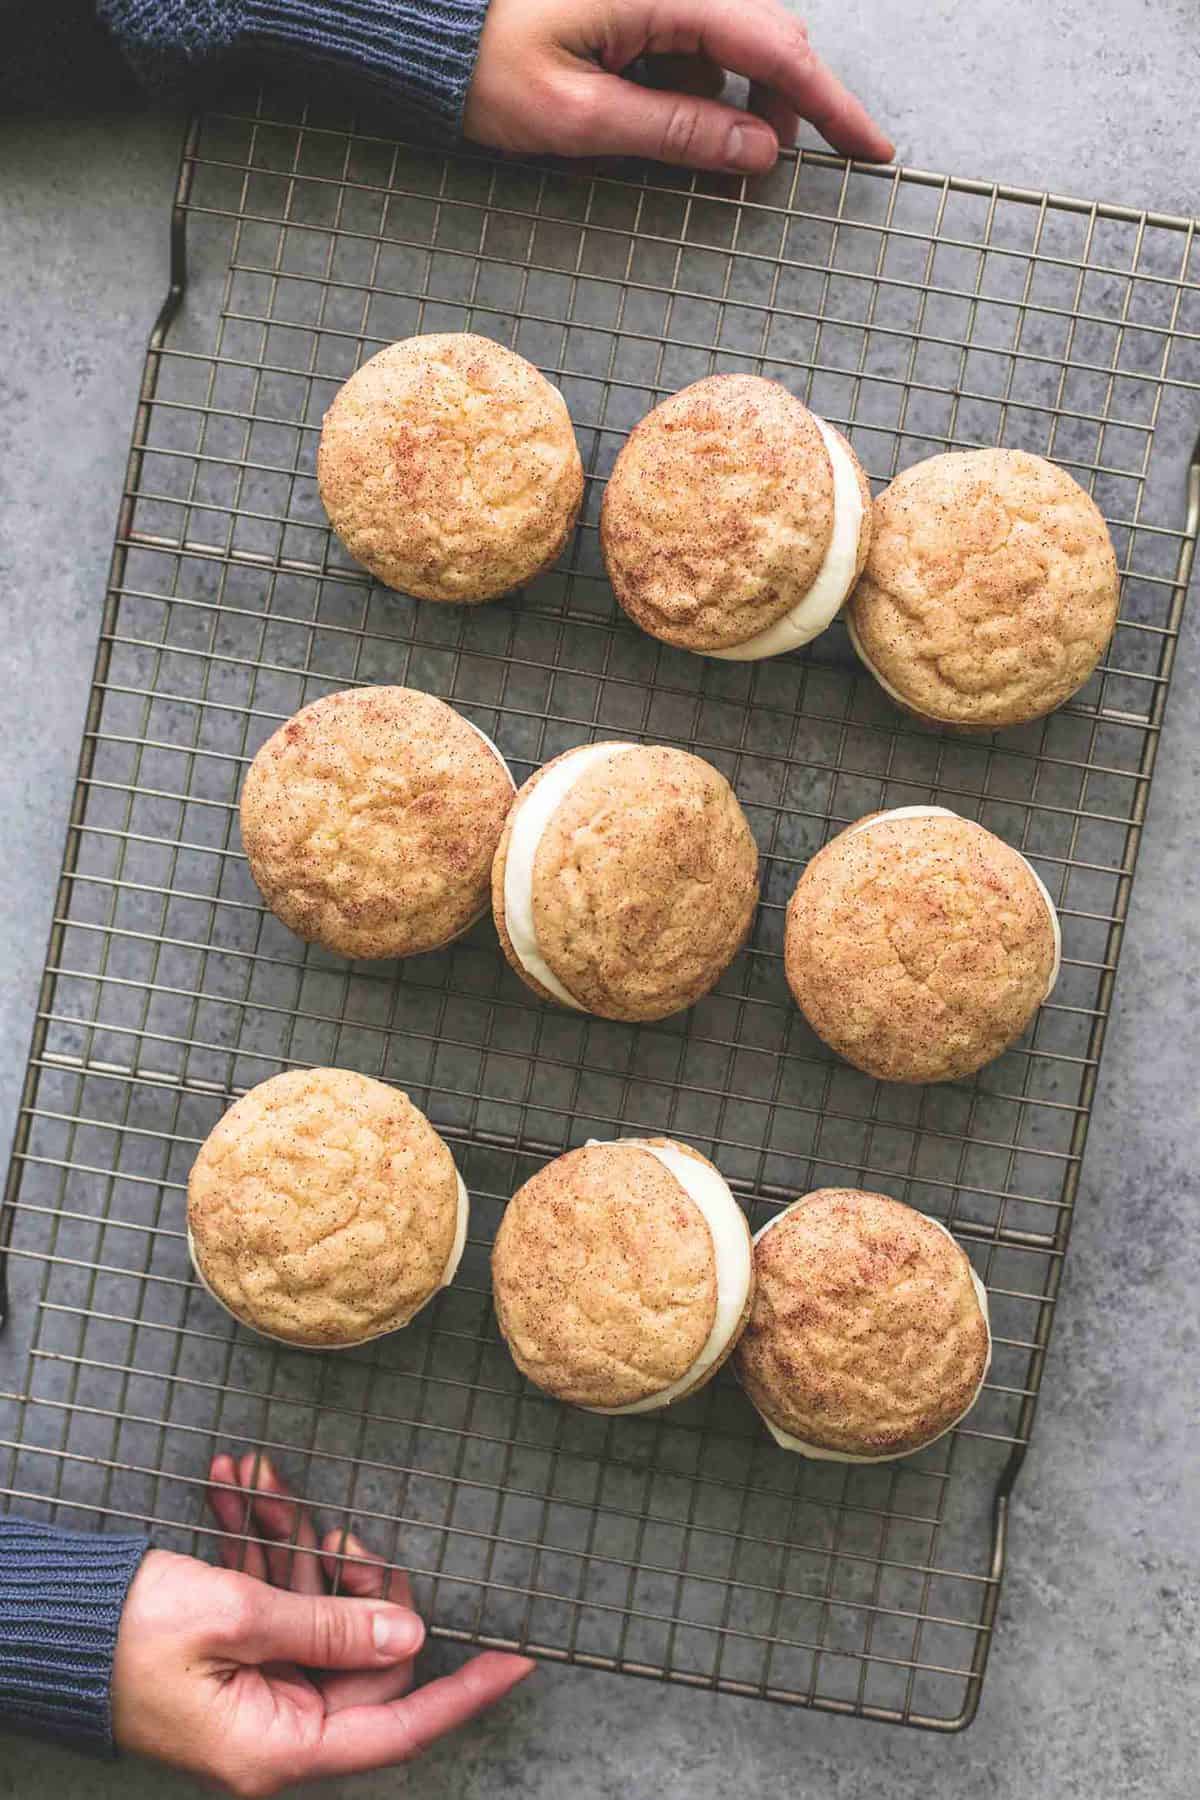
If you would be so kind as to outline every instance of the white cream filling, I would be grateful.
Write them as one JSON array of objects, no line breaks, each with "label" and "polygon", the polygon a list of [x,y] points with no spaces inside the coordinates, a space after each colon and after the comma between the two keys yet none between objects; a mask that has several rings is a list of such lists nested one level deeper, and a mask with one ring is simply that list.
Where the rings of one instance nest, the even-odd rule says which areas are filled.
[{"label": "white cream filling", "polygon": [[504,923],[512,948],[521,968],[565,1005],[579,1011],[586,1010],[562,984],[541,953],[533,918],[533,876],[535,859],[543,835],[564,798],[588,770],[609,757],[636,749],[636,745],[625,743],[604,743],[580,748],[553,765],[514,808],[505,868],[504,891]]},{"label": "white cream filling", "polygon": [[752,1276],[752,1250],[744,1215],[719,1171],[708,1163],[698,1161],[679,1148],[623,1139],[618,1142],[648,1151],[673,1175],[703,1215],[711,1236],[716,1267],[717,1301],[712,1327],[700,1354],[677,1381],[644,1399],[620,1407],[590,1407],[585,1410],[611,1415],[636,1414],[667,1406],[701,1380],[724,1353],[740,1325],[746,1307]]},{"label": "white cream filling", "polygon": [[[982,830],[986,829],[973,820],[966,819],[947,808],[929,805],[913,805],[893,809],[862,821],[848,828],[845,835],[850,837],[881,823],[899,819],[925,817],[946,817],[963,818],[963,822]],[[1043,899],[1050,919],[1054,945],[1054,959],[1043,1002],[1048,999],[1057,983],[1061,969],[1062,951],[1061,926],[1054,903],[1045,885],[1031,863],[1018,851]]]},{"label": "white cream filling", "polygon": [[[944,1428],[922,1444],[907,1450],[876,1456],[847,1453],[814,1444],[783,1431],[756,1407],[769,1432],[781,1448],[803,1455],[810,1459],[856,1464],[876,1464],[915,1454],[935,1443],[958,1425],[974,1407],[986,1380],[992,1357],[992,1339],[988,1298],[984,1284],[971,1265],[970,1273],[988,1333],[988,1344],[984,1367],[977,1385],[966,1407]],[[761,1227],[754,1235],[755,1245],[770,1230],[793,1211],[806,1197],[802,1196]],[[940,1221],[921,1214],[958,1247],[954,1237]]]},{"label": "white cream filling", "polygon": [[439,1284],[406,1317],[383,1329],[347,1343],[332,1345],[304,1344],[267,1331],[235,1312],[214,1290],[206,1279],[196,1253],[193,1235],[189,1225],[186,1232],[188,1250],[196,1276],[211,1299],[239,1324],[270,1340],[294,1349],[341,1351],[359,1347],[407,1326],[438,1292],[450,1285],[456,1275],[465,1247],[469,1217],[469,1200],[467,1190],[461,1176],[456,1169],[457,1199],[455,1236]]},{"label": "white cream filling", "polygon": [[757,660],[782,654],[807,644],[832,622],[854,583],[863,515],[862,494],[853,462],[831,426],[814,414],[831,462],[833,474],[833,521],[830,542],[814,581],[802,598],[782,617],[744,641],[727,648],[704,651],[707,656],[723,660]]}]

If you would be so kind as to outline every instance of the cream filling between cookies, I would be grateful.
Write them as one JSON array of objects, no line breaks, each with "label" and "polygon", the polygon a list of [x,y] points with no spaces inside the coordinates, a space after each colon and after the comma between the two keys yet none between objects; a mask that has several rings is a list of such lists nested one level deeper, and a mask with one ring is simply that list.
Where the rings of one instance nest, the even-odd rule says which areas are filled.
[{"label": "cream filling between cookies", "polygon": [[193,1234],[189,1225],[186,1231],[187,1246],[195,1274],[210,1298],[239,1324],[263,1337],[292,1349],[339,1351],[353,1349],[407,1326],[438,1292],[450,1285],[456,1274],[464,1252],[469,1220],[469,1196],[461,1176],[456,1169],[457,1197],[455,1236],[440,1280],[436,1287],[403,1318],[381,1330],[343,1344],[304,1344],[268,1331],[246,1319],[232,1309],[214,1290],[205,1276],[196,1253]]},{"label": "cream filling between cookies", "polygon": [[679,1183],[702,1214],[710,1231],[716,1268],[717,1300],[713,1323],[701,1353],[677,1381],[644,1399],[619,1407],[590,1407],[585,1410],[612,1415],[636,1414],[665,1407],[697,1384],[723,1355],[737,1333],[744,1314],[752,1280],[752,1249],[744,1216],[719,1170],[673,1146],[655,1145],[643,1140],[618,1140],[623,1144],[647,1151],[656,1158]]},{"label": "cream filling between cookies", "polygon": [[[756,1406],[756,1410],[779,1447],[811,1459],[854,1464],[873,1464],[896,1460],[904,1456],[914,1455],[937,1442],[955,1428],[973,1409],[985,1383],[992,1359],[992,1337],[987,1289],[973,1267],[968,1265],[988,1335],[988,1344],[984,1367],[977,1385],[967,1405],[948,1425],[921,1444],[909,1450],[874,1456],[843,1452],[814,1444],[788,1433],[777,1426]],[[754,1244],[804,1201],[802,1196],[761,1227],[754,1235]],[[923,1213],[924,1218],[960,1248],[953,1236],[941,1222]]]},{"label": "cream filling between cookies", "polygon": [[638,748],[629,743],[605,743],[578,748],[548,770],[514,809],[505,867],[504,892],[504,922],[512,949],[523,970],[567,1007],[581,1011],[586,1010],[562,983],[543,957],[536,933],[533,905],[533,878],[535,859],[543,836],[556,811],[582,776],[605,759]]},{"label": "cream filling between cookies", "polygon": [[787,613],[753,636],[732,646],[703,653],[720,660],[757,660],[782,654],[807,644],[830,624],[845,601],[855,579],[863,514],[862,493],[854,464],[833,429],[818,415],[811,415],[821,433],[833,470],[833,520],[830,542],[820,568],[807,592]]},{"label": "cream filling between cookies", "polygon": [[[957,818],[982,830],[986,829],[973,820],[965,818],[947,808],[930,805],[914,805],[893,809],[862,821],[847,829],[845,836],[851,837],[886,821],[909,818],[930,817],[946,817]],[[1061,927],[1055,905],[1046,886],[1029,860],[1017,852],[1035,883],[1047,909],[1052,929],[1054,952],[1052,968],[1042,1002],[1049,998],[1057,983],[1061,969],[1062,951]]]}]

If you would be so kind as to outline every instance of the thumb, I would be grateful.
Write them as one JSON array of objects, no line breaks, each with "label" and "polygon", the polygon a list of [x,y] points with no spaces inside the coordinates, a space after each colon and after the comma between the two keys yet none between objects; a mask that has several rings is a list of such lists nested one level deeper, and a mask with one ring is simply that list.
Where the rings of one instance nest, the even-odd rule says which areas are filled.
[{"label": "thumb", "polygon": [[419,1616],[408,1608],[380,1601],[301,1594],[256,1583],[259,1587],[237,1646],[238,1657],[245,1662],[289,1661],[310,1668],[350,1670],[385,1666],[414,1657],[424,1641],[424,1626]]},{"label": "thumb", "polygon": [[762,172],[774,166],[778,153],[778,139],[769,125],[741,110],[701,96],[648,89],[617,75],[589,72],[571,83],[565,92],[560,131],[562,150],[575,155],[638,156],[699,169]]}]

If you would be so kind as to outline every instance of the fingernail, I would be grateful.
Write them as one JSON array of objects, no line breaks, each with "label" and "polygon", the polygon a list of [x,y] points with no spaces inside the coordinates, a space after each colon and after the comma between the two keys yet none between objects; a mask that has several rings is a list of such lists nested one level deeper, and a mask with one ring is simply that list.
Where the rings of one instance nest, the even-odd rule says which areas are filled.
[{"label": "fingernail", "polygon": [[413,1656],[420,1648],[425,1636],[423,1623],[417,1615],[402,1608],[396,1608],[375,1613],[372,1620],[373,1645],[380,1654],[397,1660]]},{"label": "fingernail", "polygon": [[731,168],[744,171],[764,170],[774,163],[777,151],[777,141],[772,131],[754,126],[739,124],[730,129],[726,146],[726,163]]}]

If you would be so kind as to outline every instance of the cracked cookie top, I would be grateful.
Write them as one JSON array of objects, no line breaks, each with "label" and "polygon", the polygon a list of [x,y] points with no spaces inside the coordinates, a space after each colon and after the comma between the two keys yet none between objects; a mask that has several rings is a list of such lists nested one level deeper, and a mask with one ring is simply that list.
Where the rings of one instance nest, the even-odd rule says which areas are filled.
[{"label": "cracked cookie top", "polygon": [[460,1186],[451,1152],[429,1122],[403,1093],[350,1070],[292,1070],[258,1084],[230,1108],[210,1133],[193,1164],[188,1187],[188,1239],[199,1274],[216,1297],[243,1322],[265,1333],[302,1346],[339,1348],[403,1326],[443,1283],[458,1231]]},{"label": "cracked cookie top", "polygon": [[[749,823],[727,779],[705,759],[673,747],[640,746],[590,766],[556,808],[539,839],[532,874],[533,913],[539,947],[551,969],[582,1008],[607,1018],[650,1021],[686,1009],[713,987],[749,935],[758,896],[758,853]],[[493,905],[502,948],[517,973],[540,994],[547,992],[521,967],[505,923],[505,877],[515,818],[523,802],[549,772],[574,753],[568,752],[545,765],[520,789],[500,841],[493,870]]]},{"label": "cracked cookie top", "polygon": [[900,703],[931,721],[987,730],[1038,718],[1062,704],[1086,682],[1107,647],[1117,619],[1118,565],[1104,519],[1092,499],[1066,471],[1040,457],[1018,450],[988,449],[934,456],[904,471],[876,500],[868,561],[849,604],[847,620],[864,662]]},{"label": "cracked cookie top", "polygon": [[399,340],[370,359],[340,388],[324,419],[317,459],[318,488],[331,525],[351,555],[389,587],[432,601],[482,602],[522,586],[557,558],[575,522],[583,492],[582,462],[564,398],[529,361],[492,340],[470,333],[438,333]]},{"label": "cracked cookie top", "polygon": [[842,832],[810,861],[789,903],[785,935],[785,972],[794,997],[814,1031],[849,1063],[880,1079],[907,1082],[944,1081],[968,1074],[998,1056],[1023,1031],[1047,993],[1056,959],[1054,920],[1033,872],[1021,854],[972,821],[952,815],[875,819],[870,830]]},{"label": "cracked cookie top", "polygon": [[699,651],[739,645],[787,614],[809,591],[829,549],[834,523],[834,480],[830,457],[812,413],[780,383],[755,376],[726,374],[703,378],[663,401],[635,426],[611,473],[602,506],[601,539],[606,566],[619,604],[645,630],[668,643]]},{"label": "cracked cookie top", "polygon": [[799,1200],[757,1238],[755,1249],[757,1284],[750,1319],[735,1354],[738,1374],[755,1407],[781,1430],[830,1455],[868,1459],[906,1454],[931,1441],[963,1415],[979,1390],[990,1356],[990,1334],[986,1315],[966,1253],[937,1222],[888,1196],[852,1189],[822,1189]]},{"label": "cracked cookie top", "polygon": [[407,956],[439,948],[461,934],[486,910],[492,857],[513,797],[513,781],[498,751],[474,726],[443,701],[417,690],[389,686],[354,689],[325,696],[293,715],[257,752],[244,782],[240,805],[241,832],[252,875],[271,910],[298,936],[344,956],[365,959]]},{"label": "cracked cookie top", "polygon": [[518,1190],[507,1206],[493,1249],[493,1289],[498,1320],[518,1368],[543,1389],[572,1404],[609,1408],[627,1406],[673,1385],[693,1366],[707,1342],[717,1309],[717,1265],[712,1236],[700,1208],[660,1160],[636,1143],[586,1145],[549,1163]]}]

